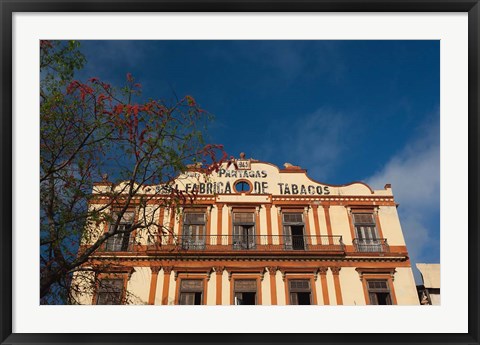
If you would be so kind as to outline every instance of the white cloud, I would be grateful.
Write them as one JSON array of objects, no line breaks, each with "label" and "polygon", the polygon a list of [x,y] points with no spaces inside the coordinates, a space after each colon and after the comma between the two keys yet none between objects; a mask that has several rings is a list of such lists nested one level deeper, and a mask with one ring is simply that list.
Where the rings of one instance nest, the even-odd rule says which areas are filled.
[{"label": "white cloud", "polygon": [[439,247],[439,231],[438,226],[440,191],[440,157],[439,126],[438,119],[432,123],[429,123],[418,131],[418,136],[395,156],[390,159],[382,169],[365,181],[375,189],[380,189],[387,183],[391,183],[396,202],[400,204],[399,213],[403,231],[412,262],[420,262],[436,255],[429,252],[435,246]]}]

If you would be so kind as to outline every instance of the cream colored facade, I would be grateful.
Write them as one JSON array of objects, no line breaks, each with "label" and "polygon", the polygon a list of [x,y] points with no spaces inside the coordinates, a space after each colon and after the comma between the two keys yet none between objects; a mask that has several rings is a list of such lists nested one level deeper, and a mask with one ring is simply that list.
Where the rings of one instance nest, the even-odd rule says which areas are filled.
[{"label": "cream colored facade", "polygon": [[[207,177],[193,170],[177,178],[170,186],[150,186],[142,190],[144,195],[151,198],[146,207],[128,210],[138,222],[139,214],[147,220],[173,230],[162,237],[155,226],[133,232],[128,239],[128,249],[123,239],[112,240],[94,254],[87,266],[93,269],[98,280],[94,289],[78,296],[80,304],[121,303],[165,305],[190,304],[217,305],[246,304],[273,305],[306,304],[323,305],[356,305],[381,304],[419,305],[411,267],[391,187],[387,185],[382,190],[373,190],[365,184],[358,182],[337,186],[317,182],[309,178],[305,170],[286,163],[283,169],[269,163],[241,158],[222,166],[220,170]],[[159,207],[173,188],[197,194],[194,202],[183,207],[180,213],[168,208]],[[102,207],[109,199],[102,194],[112,189],[120,190],[122,186],[113,186],[108,183],[99,183],[93,188],[96,197],[89,207]],[[108,224],[90,225],[86,227],[96,233],[85,237],[83,244],[86,248],[99,236],[108,230]],[[112,299],[104,296],[98,282],[116,280],[118,284],[113,289],[116,293],[122,282],[121,291]]]},{"label": "cream colored facade", "polygon": [[440,264],[435,264],[417,263],[416,266],[420,272],[422,277],[423,282],[423,286],[418,287],[420,300],[420,303],[424,305],[441,305],[440,282]]}]

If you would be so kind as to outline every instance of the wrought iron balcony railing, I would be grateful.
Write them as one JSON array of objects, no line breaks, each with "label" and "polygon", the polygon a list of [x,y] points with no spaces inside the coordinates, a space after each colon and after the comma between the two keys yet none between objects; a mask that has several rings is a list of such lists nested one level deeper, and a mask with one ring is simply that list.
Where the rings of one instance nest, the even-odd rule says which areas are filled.
[{"label": "wrought iron balcony railing", "polygon": [[344,251],[345,247],[341,236],[314,236],[260,235],[239,236],[231,235],[198,235],[196,236],[163,236],[149,244],[149,249],[152,250],[172,249],[173,246],[180,250],[191,251],[228,251],[232,250],[237,251]]},{"label": "wrought iron balcony railing", "polygon": [[[102,245],[98,250],[101,252],[132,252],[142,248],[152,251],[169,251],[173,250],[194,252],[199,251],[219,252],[230,251],[253,251],[266,252],[270,251],[313,252],[345,252],[345,246],[342,240],[342,236],[334,236],[268,235],[239,236],[227,235],[198,235],[196,236],[161,236],[151,238],[146,245],[141,243],[143,241],[136,241],[129,236],[113,238]],[[386,239],[362,239],[357,238],[353,239],[354,252],[363,253],[386,253],[390,252],[389,246]]]},{"label": "wrought iron balcony railing", "polygon": [[362,239],[357,238],[353,239],[353,244],[356,252],[370,252],[374,253],[385,252],[389,252],[389,246],[387,242],[387,239]]}]

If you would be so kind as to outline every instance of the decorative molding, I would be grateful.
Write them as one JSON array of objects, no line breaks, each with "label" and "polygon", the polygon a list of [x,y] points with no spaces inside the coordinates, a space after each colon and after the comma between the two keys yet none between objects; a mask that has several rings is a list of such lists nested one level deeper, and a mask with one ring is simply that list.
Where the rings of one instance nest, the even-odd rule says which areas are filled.
[{"label": "decorative molding", "polygon": [[225,270],[227,270],[228,274],[228,279],[230,282],[233,273],[247,273],[256,274],[260,275],[261,281],[263,281],[265,273],[265,267],[241,268],[226,267]]},{"label": "decorative molding", "polygon": [[332,270],[333,275],[339,275],[339,273],[341,269],[341,267],[337,266],[332,266],[334,267],[330,267],[331,272]]},{"label": "decorative molding", "polygon": [[223,270],[226,268],[223,266],[217,266],[215,267],[214,268],[214,269],[217,275],[221,275],[223,274]]},{"label": "decorative molding", "polygon": [[285,281],[287,273],[290,274],[313,274],[315,281],[317,277],[319,269],[314,267],[299,267],[295,268],[285,267],[278,267],[277,269],[281,272],[282,276],[282,280]]},{"label": "decorative molding", "polygon": [[318,268],[318,273],[321,275],[326,275],[328,270],[328,267],[327,267],[322,266]]},{"label": "decorative molding", "polygon": [[167,275],[171,274],[171,273],[174,268],[173,266],[164,266],[163,268],[164,274],[168,274]]},{"label": "decorative molding", "polygon": [[162,268],[161,266],[150,266],[150,267],[152,274],[158,274],[159,272]]},{"label": "decorative molding", "polygon": [[207,279],[207,281],[210,280],[211,272],[212,274],[212,269],[211,267],[207,268],[195,268],[179,267],[175,267],[174,270],[175,275],[173,280],[177,280],[179,274],[201,274],[206,275]]},{"label": "decorative molding", "polygon": [[271,266],[267,267],[268,270],[270,275],[276,275],[276,273],[279,269],[278,266]]},{"label": "decorative molding", "polygon": [[386,275],[391,277],[392,281],[394,281],[394,276],[396,272],[396,268],[358,268],[354,269],[358,272],[361,282],[363,279],[364,275]]}]

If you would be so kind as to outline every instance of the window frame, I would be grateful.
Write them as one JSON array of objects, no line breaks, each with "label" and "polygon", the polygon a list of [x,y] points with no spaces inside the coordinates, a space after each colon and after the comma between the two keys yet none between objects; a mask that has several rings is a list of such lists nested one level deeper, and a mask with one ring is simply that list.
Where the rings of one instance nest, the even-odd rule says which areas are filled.
[{"label": "window frame", "polygon": [[[124,273],[98,273],[95,279],[94,290],[92,301],[92,305],[126,305],[127,284],[128,285],[129,272]],[[105,280],[122,280],[123,282],[121,294],[120,303],[118,304],[98,304],[99,295],[100,291],[100,287],[101,281]]]},{"label": "window frame", "polygon": [[[207,224],[207,212],[203,208],[198,210],[188,210],[183,213],[182,220],[182,224],[181,243],[182,249],[197,250],[203,250],[206,248]],[[186,223],[187,216],[194,215],[203,215],[203,222]],[[186,228],[191,226],[202,226],[202,235],[194,234]],[[200,238],[200,240],[196,240],[193,238]]]},{"label": "window frame", "polygon": [[[231,215],[232,213],[232,250],[255,250],[258,244],[257,235],[256,212],[255,210],[237,210],[233,209]],[[236,221],[236,214],[249,214],[253,217],[251,222],[245,221]],[[237,234],[236,231],[236,227],[240,227],[241,233]]]},{"label": "window frame", "polygon": [[356,268],[356,270],[359,274],[363,289],[364,293],[365,303],[367,305],[373,305],[370,302],[369,292],[367,282],[369,280],[387,280],[391,298],[392,305],[397,305],[397,301],[394,284],[393,278],[396,271],[395,268],[379,269],[381,268]]},{"label": "window frame", "polygon": [[[381,279],[375,278],[377,279],[366,279],[366,285],[368,294],[369,302],[368,300],[369,305],[380,305],[378,302],[378,298],[377,293],[388,293],[388,299],[390,303],[385,304],[388,305],[393,305],[393,300],[392,295],[391,293],[388,279]],[[386,287],[387,288],[371,288],[369,284],[374,282],[378,282],[385,283]],[[372,295],[376,295],[375,296],[376,303],[371,303],[375,301],[372,300]]]},{"label": "window frame", "polygon": [[[282,210],[281,216],[283,235],[283,243],[284,249],[289,250],[307,250],[308,244],[308,238],[306,238],[306,222],[305,215],[303,210],[292,210],[290,211]],[[302,242],[303,242],[302,248],[295,248],[295,245],[293,237],[300,237],[300,236],[292,234],[292,226],[303,226]],[[288,215],[300,215],[302,220],[301,222],[286,222],[284,217]]]},{"label": "window frame", "polygon": [[[292,278],[288,280],[289,298],[290,305],[301,305],[297,302],[299,301],[298,297],[298,293],[308,293],[309,295],[309,304],[307,305],[313,305],[312,286],[310,279],[309,279]],[[296,281],[307,282],[308,284],[308,289],[300,288],[294,288],[292,287],[292,283]],[[292,303],[293,299],[292,300],[293,295],[296,295],[296,303]]]},{"label": "window frame", "polygon": [[231,305],[235,305],[235,281],[242,280],[249,280],[256,281],[255,301],[255,305],[262,305],[262,279],[260,274],[252,275],[253,274],[233,273],[232,274],[230,281],[230,303]]},{"label": "window frame", "polygon": [[[127,232],[117,233],[106,239],[104,243],[104,251],[109,252],[126,252],[131,251],[133,247],[133,243],[132,238],[134,238],[134,233],[133,235],[134,230]],[[127,226],[133,227],[134,223],[135,223],[136,213],[134,210],[126,210],[123,215],[118,225],[117,230],[121,230],[122,226],[124,231]],[[106,226],[106,232],[108,232],[114,225],[118,216],[119,211],[113,211],[113,218],[115,219]],[[123,219],[127,214],[131,214],[131,221],[124,221]],[[119,249],[115,248],[120,244]]]},{"label": "window frame", "polygon": [[[187,278],[179,278],[178,283],[178,291],[176,301],[178,306],[179,305],[196,305],[195,303],[193,304],[181,304],[182,296],[184,294],[196,293],[201,292],[201,303],[198,305],[205,305],[206,303],[206,284],[205,277],[200,276],[198,277],[194,277],[190,276]],[[201,285],[201,290],[197,289],[191,289],[193,290],[188,289],[182,290],[182,283],[185,281],[200,281],[202,286]]]},{"label": "window frame", "polygon": [[285,293],[286,305],[296,305],[291,303],[290,290],[290,281],[295,280],[308,280],[310,283],[310,299],[311,305],[318,305],[317,287],[316,283],[317,279],[315,279],[315,273],[307,274],[299,274],[295,272],[293,273],[285,272],[285,278],[284,283]]},{"label": "window frame", "polygon": [[202,305],[207,305],[208,289],[208,283],[210,279],[211,269],[210,267],[200,268],[195,269],[182,267],[178,267],[180,268],[175,268],[175,272],[174,277],[176,283],[174,293],[174,302],[176,305],[180,305],[181,283],[182,280],[203,280]]},{"label": "window frame", "polygon": [[[376,211],[372,209],[360,209],[352,211],[351,216],[352,225],[353,229],[353,235],[355,250],[358,252],[366,253],[370,252],[375,253],[379,252],[383,252],[383,243],[382,235],[380,229],[378,225],[378,221]],[[360,222],[356,221],[356,216],[360,215],[369,215],[371,218],[371,222]],[[368,234],[366,233],[366,229],[370,229]]]}]

